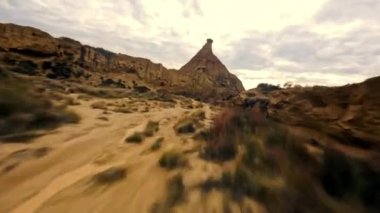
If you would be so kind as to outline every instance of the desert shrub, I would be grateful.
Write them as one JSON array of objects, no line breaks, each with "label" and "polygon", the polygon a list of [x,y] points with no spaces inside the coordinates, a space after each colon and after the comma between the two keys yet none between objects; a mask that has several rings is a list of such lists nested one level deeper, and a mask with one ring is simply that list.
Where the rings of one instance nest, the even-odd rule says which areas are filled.
[{"label": "desert shrub", "polygon": [[200,120],[204,120],[206,117],[205,112],[202,110],[198,110],[196,111],[189,116],[192,117],[194,119]]},{"label": "desert shrub", "polygon": [[75,89],[74,92],[77,93],[83,93],[91,96],[108,99],[118,98],[122,98],[130,96],[130,93],[123,89],[113,88],[97,88],[89,86],[78,85]]},{"label": "desert shrub", "polygon": [[[223,154],[224,148],[229,146],[233,149],[240,145],[241,154],[237,160],[235,170],[223,173],[220,179],[206,181],[200,186],[207,189],[218,188],[231,192],[233,198],[240,200],[245,196],[250,197],[263,203],[269,212],[339,212],[348,207],[354,212],[361,208],[375,213],[379,208],[380,190],[380,172],[361,160],[350,158],[339,152],[324,148],[325,153],[322,160],[308,152],[304,145],[305,140],[292,135],[281,126],[271,121],[264,122],[256,120],[251,112],[238,110],[224,112],[214,119],[214,123],[206,136],[205,153],[207,158],[222,160],[234,157],[230,149],[228,154]],[[324,189],[328,195],[320,193]]]},{"label": "desert shrub", "polygon": [[329,151],[324,154],[324,162],[321,177],[321,181],[326,191],[331,195],[335,197],[341,197],[347,193],[348,193],[356,188],[355,184],[358,182],[354,180],[357,178],[357,170],[350,159],[346,156],[338,152]]},{"label": "desert shrub", "polygon": [[223,112],[214,118],[213,126],[209,129],[208,138],[203,154],[205,158],[220,160],[227,160],[231,159],[235,156],[237,152],[237,148],[238,144],[243,142],[250,139],[249,138],[255,130],[255,122],[252,115],[250,111],[246,110],[238,109],[231,109]]},{"label": "desert shrub", "polygon": [[183,120],[182,120],[175,125],[175,127],[174,127],[176,132],[181,134],[190,133],[194,133],[196,130],[195,125],[193,120],[189,119],[185,119]]},{"label": "desert shrub", "polygon": [[151,151],[155,151],[161,148],[161,145],[164,140],[164,138],[162,137],[158,138],[157,138],[150,148]]},{"label": "desert shrub", "polygon": [[177,174],[168,180],[167,185],[167,195],[165,196],[165,200],[160,201],[162,202],[157,202],[153,204],[149,212],[156,213],[172,212],[171,208],[183,201],[185,197],[185,186],[183,182],[183,178],[181,174]]},{"label": "desert shrub", "polygon": [[258,88],[261,92],[266,93],[277,90],[282,89],[278,86],[266,83],[260,83],[259,85],[258,83],[257,90]]},{"label": "desert shrub", "polygon": [[47,77],[50,78],[54,79],[59,78],[63,78],[65,79],[70,78],[73,73],[73,71],[69,64],[68,64],[64,62],[59,62],[52,66],[51,71],[52,72],[48,73]]},{"label": "desert shrub", "polygon": [[83,100],[88,101],[92,99],[94,97],[85,94],[81,94],[79,95],[78,95],[77,99],[79,100]]},{"label": "desert shrub", "polygon": [[29,60],[22,60],[24,61],[20,61],[17,63],[18,67],[14,70],[17,72],[30,75],[34,75],[38,73],[37,72],[38,65],[33,62]]},{"label": "desert shrub", "polygon": [[159,92],[159,91],[156,93],[151,93],[151,97],[147,98],[150,100],[153,100],[163,102],[174,103],[176,102],[173,95],[169,93],[165,92]]},{"label": "desert shrub", "polygon": [[132,111],[127,108],[123,107],[118,107],[112,110],[113,112],[124,113],[132,113]]},{"label": "desert shrub", "polygon": [[183,134],[190,133],[194,133],[198,127],[201,127],[202,125],[200,122],[200,121],[205,119],[205,113],[203,110],[199,110],[187,116],[186,116],[178,121],[175,125],[174,128],[176,132],[176,133]]},{"label": "desert shrub", "polygon": [[35,149],[33,152],[33,156],[37,158],[40,158],[47,155],[51,150],[52,152],[52,148],[48,147],[42,147]]},{"label": "desert shrub", "polygon": [[116,81],[112,79],[108,78],[109,79],[103,79],[105,78],[101,77],[101,82],[99,86],[106,87],[124,88],[126,88],[125,83],[125,82],[120,79]]},{"label": "desert shrub", "polygon": [[97,117],[97,119],[105,121],[106,121],[110,120],[106,117],[104,116],[101,116]]},{"label": "desert shrub", "polygon": [[116,167],[112,167],[95,175],[93,178],[93,179],[96,183],[104,185],[107,184],[112,184],[116,182],[120,181],[126,177],[127,173],[126,169],[124,168]]},{"label": "desert shrub", "polygon": [[187,160],[186,159],[183,155],[182,153],[174,151],[168,151],[170,152],[165,152],[161,157],[159,161],[159,165],[162,167],[170,170],[176,168],[185,166],[187,164]]},{"label": "desert shrub", "polygon": [[94,109],[107,109],[107,104],[103,101],[98,101],[93,103],[92,102],[91,107]]},{"label": "desert shrub", "polygon": [[368,212],[376,212],[376,210],[380,209],[380,173],[378,169],[374,168],[362,160],[356,159],[334,150],[326,149],[323,158],[323,163],[319,174],[319,178],[324,189],[331,196],[340,200],[343,200],[347,198],[360,200],[366,208]]},{"label": "desert shrub", "polygon": [[139,93],[145,93],[150,91],[151,89],[145,86],[134,86],[133,89]]},{"label": "desert shrub", "polygon": [[154,135],[159,129],[159,122],[151,121],[149,121],[146,126],[143,132],[145,136],[150,137]]},{"label": "desert shrub", "polygon": [[130,136],[125,139],[126,142],[129,143],[141,143],[144,139],[145,138],[143,133],[137,132],[134,133]]},{"label": "desert shrub", "polygon": [[168,190],[167,195],[166,202],[169,206],[173,206],[177,204],[182,201],[184,197],[185,187],[183,183],[182,177],[183,176],[179,174],[175,176],[168,181],[167,190]]},{"label": "desert shrub", "polygon": [[80,119],[78,115],[65,109],[65,106],[58,107],[53,105],[48,96],[44,94],[36,93],[32,85],[28,84],[28,82],[20,79],[15,80],[11,79],[0,79],[0,135],[16,135],[25,133],[29,131],[43,129],[53,129],[65,123],[77,123]]}]

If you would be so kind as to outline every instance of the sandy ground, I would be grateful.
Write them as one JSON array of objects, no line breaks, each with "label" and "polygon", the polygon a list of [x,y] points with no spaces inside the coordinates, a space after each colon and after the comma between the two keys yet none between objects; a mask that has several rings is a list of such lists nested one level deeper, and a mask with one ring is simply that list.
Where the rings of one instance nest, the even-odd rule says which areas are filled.
[{"label": "sandy ground", "polygon": [[[239,205],[229,201],[227,196],[219,191],[212,191],[207,194],[202,193],[197,185],[208,178],[220,175],[221,171],[221,165],[208,162],[201,159],[198,155],[200,144],[189,136],[177,136],[173,129],[174,124],[186,113],[200,109],[184,109],[178,104],[173,108],[162,108],[158,105],[150,106],[149,112],[120,113],[102,114],[103,110],[90,108],[90,104],[99,100],[82,101],[80,105],[70,107],[82,117],[80,123],[61,127],[28,143],[6,144],[0,144],[0,165],[15,165],[15,169],[0,173],[0,212],[24,213],[39,212],[150,212],[153,204],[163,201],[166,195],[166,187],[168,179],[179,172],[183,175],[186,195],[184,201],[171,210],[175,212],[223,212],[227,204],[232,212],[240,212],[243,206],[257,212],[261,211],[258,205],[251,200]],[[185,168],[168,171],[158,166],[158,162],[163,152],[173,149],[184,152],[190,164]],[[93,184],[92,177],[102,171],[115,166],[126,168],[127,172],[126,178],[116,183],[104,186]],[[147,138],[140,144],[125,143],[125,138],[135,132],[143,129],[149,120],[160,121],[159,131],[152,137]],[[148,149],[158,137],[165,137],[161,149],[154,151]],[[211,109],[205,104],[202,109],[207,113],[205,123],[210,123]],[[37,156],[32,153],[42,147],[48,151],[42,156]],[[97,119],[99,116],[107,117],[109,121]]]}]

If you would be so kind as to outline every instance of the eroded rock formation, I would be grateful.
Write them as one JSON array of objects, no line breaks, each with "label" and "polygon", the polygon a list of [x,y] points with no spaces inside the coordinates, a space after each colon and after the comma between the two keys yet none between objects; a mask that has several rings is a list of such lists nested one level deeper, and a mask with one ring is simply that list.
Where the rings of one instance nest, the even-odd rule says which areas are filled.
[{"label": "eroded rock formation", "polygon": [[216,56],[212,53],[212,40],[208,39],[206,43],[200,51],[185,65],[179,70],[169,70],[159,63],[154,63],[148,59],[130,56],[123,54],[118,54],[99,48],[95,48],[87,45],[83,45],[79,42],[72,39],[63,37],[59,38],[55,38],[43,31],[30,27],[26,27],[13,24],[0,24],[0,65],[13,71],[31,75],[38,75],[56,79],[69,79],[78,81],[85,84],[104,86],[101,79],[112,79],[114,82],[119,81],[126,82],[126,88],[138,85],[144,85],[152,88],[205,100],[213,99],[218,100],[226,99],[239,93],[244,90],[241,82],[235,75],[231,74]]}]

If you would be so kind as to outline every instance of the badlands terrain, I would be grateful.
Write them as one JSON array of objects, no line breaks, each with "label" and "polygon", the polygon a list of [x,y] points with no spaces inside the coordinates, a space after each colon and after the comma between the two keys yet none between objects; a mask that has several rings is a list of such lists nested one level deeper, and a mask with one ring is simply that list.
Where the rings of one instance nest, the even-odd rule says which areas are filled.
[{"label": "badlands terrain", "polygon": [[212,50],[213,42],[210,38],[195,56],[179,70],[172,70],[146,59],[113,53],[100,48],[93,48],[68,38],[55,38],[37,29],[10,24],[0,24],[0,212],[24,213],[33,212],[379,212],[380,205],[380,76],[360,83],[337,87],[279,87],[262,83],[256,88],[245,91],[239,79],[228,71]]}]

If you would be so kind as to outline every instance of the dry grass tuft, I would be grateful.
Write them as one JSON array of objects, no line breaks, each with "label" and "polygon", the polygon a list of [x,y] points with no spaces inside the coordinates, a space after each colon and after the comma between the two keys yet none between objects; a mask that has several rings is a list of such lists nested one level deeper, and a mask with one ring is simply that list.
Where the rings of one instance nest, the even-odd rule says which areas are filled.
[{"label": "dry grass tuft", "polygon": [[78,115],[66,109],[66,105],[56,106],[50,99],[49,94],[40,93],[36,93],[33,85],[29,83],[31,82],[21,79],[4,78],[6,79],[0,79],[0,137],[5,138],[8,140],[19,139],[23,141],[24,137],[19,137],[22,135],[33,135],[32,132],[36,130],[51,129],[56,128],[65,123],[77,123],[80,119]]},{"label": "dry grass tuft", "polygon": [[154,135],[159,129],[159,122],[153,121],[149,121],[146,126],[143,132],[143,133],[146,137],[150,137]]},{"label": "dry grass tuft", "polygon": [[205,119],[205,112],[201,110],[199,110],[187,116],[186,116],[178,121],[175,125],[174,128],[176,132],[176,133],[181,134],[193,133],[196,132],[196,129],[202,126],[202,125],[201,121]]},{"label": "dry grass tuft", "polygon": [[94,181],[99,184],[103,185],[107,185],[112,184],[118,182],[122,180],[126,177],[127,173],[126,169],[124,168],[116,167],[112,167],[95,175],[93,178]]},{"label": "dry grass tuft", "polygon": [[134,133],[130,136],[125,139],[126,142],[129,143],[141,143],[144,139],[145,138],[144,134],[139,132],[136,132]]},{"label": "dry grass tuft", "polygon": [[102,101],[99,101],[92,103],[91,106],[93,109],[101,109],[105,110],[107,109],[107,105],[106,102]]},{"label": "dry grass tuft", "polygon": [[161,145],[164,140],[164,138],[162,137],[158,138],[157,138],[150,148],[151,151],[155,151],[161,148]]},{"label": "dry grass tuft", "polygon": [[187,164],[187,160],[182,153],[175,151],[167,151],[169,152],[165,152],[161,157],[159,161],[159,164],[160,166],[169,170],[186,166]]}]

